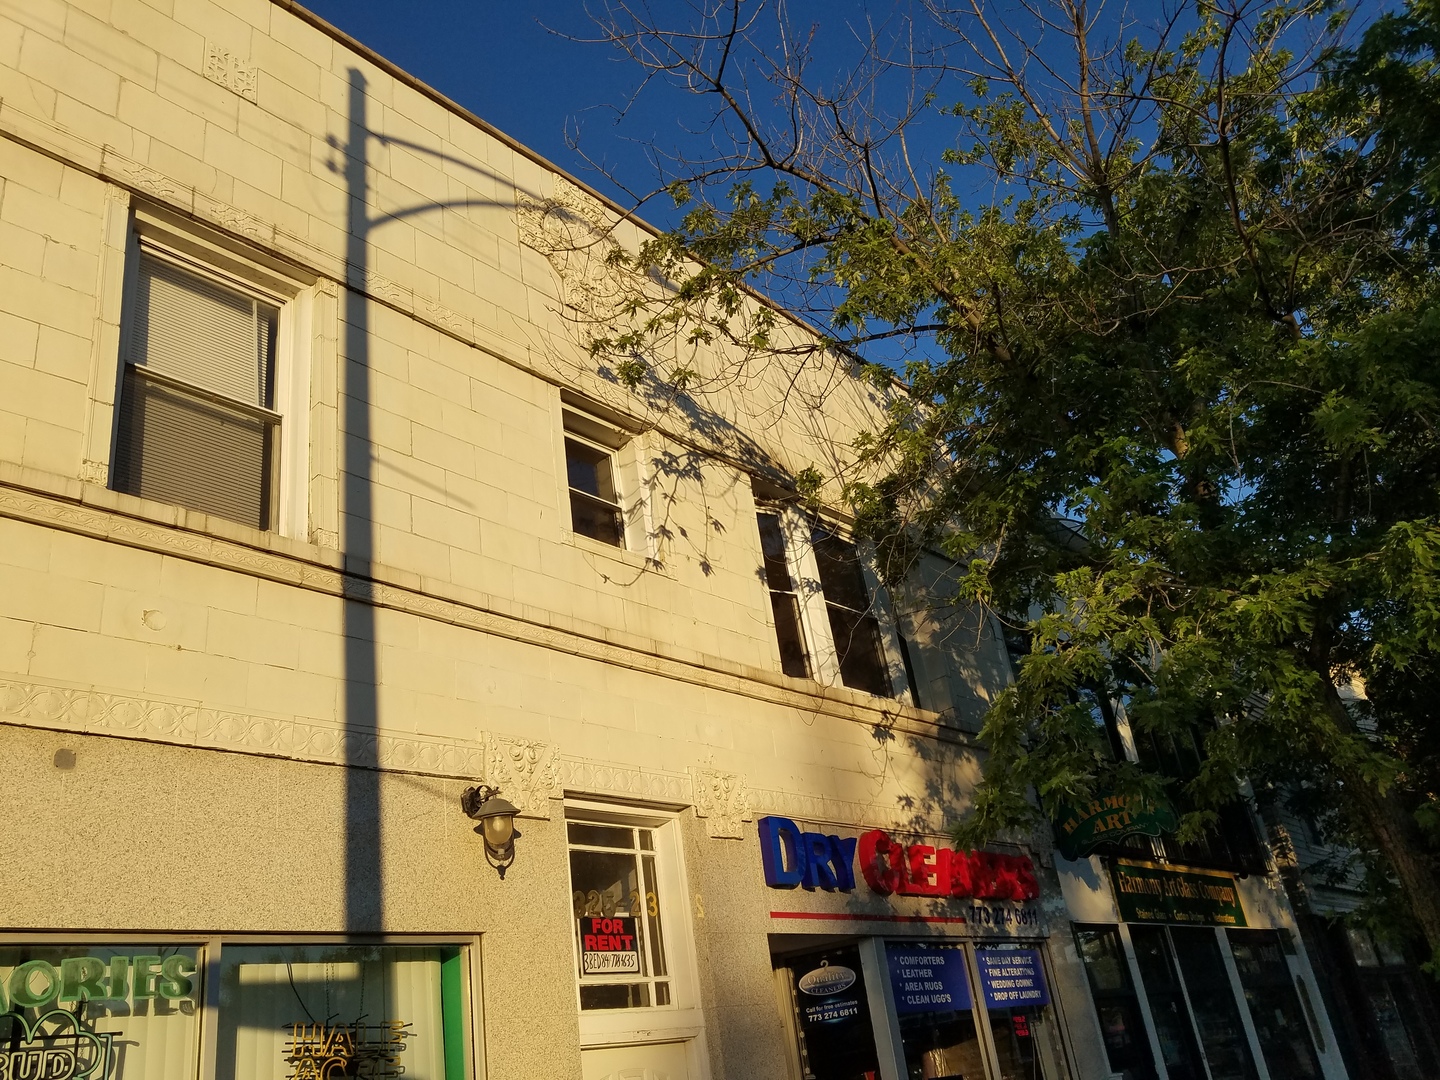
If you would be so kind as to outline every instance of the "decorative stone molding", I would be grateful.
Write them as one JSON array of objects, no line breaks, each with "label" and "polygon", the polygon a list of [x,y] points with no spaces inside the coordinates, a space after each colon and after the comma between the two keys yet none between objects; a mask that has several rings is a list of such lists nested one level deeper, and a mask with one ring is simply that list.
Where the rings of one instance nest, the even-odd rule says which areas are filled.
[{"label": "decorative stone molding", "polygon": [[468,779],[485,779],[485,744],[413,735],[393,735],[378,731],[347,730],[343,724],[315,719],[301,719],[209,708],[191,702],[141,697],[10,676],[0,678],[0,718],[28,726],[290,758],[328,764],[340,764]]},{"label": "decorative stone molding", "polygon": [[276,228],[255,216],[234,206],[197,193],[195,210],[198,215],[231,232],[267,246],[274,245]]},{"label": "decorative stone molding", "polygon": [[207,40],[204,74],[207,79],[253,103],[258,101],[258,67],[246,64],[235,55]]},{"label": "decorative stone molding", "polygon": [[613,236],[614,218],[598,200],[562,176],[555,176],[554,193],[549,199],[520,198],[518,210],[520,240],[550,261],[559,283],[562,302],[585,320],[603,321],[617,316],[639,291],[639,279],[612,259],[619,246]]},{"label": "decorative stone molding", "polygon": [[554,745],[540,740],[516,739],[492,735],[485,737],[487,766],[486,782],[500,789],[504,797],[519,808],[522,816],[548,819],[550,815],[549,801],[564,796]]},{"label": "decorative stone molding", "polygon": [[703,768],[690,768],[696,817],[706,820],[709,834],[712,838],[743,838],[745,834],[744,823],[752,820],[749,791],[742,775]]},{"label": "decorative stone molding", "polygon": [[469,741],[378,730],[348,730],[343,723],[207,707],[201,703],[130,694],[0,673],[0,723],[208,749],[487,783],[498,786],[526,817],[550,818],[552,801],[570,793],[613,796],[644,803],[681,807],[692,804],[713,838],[743,838],[755,812],[778,813],[808,823],[854,827],[885,827],[944,836],[943,821],[925,822],[889,807],[776,791],[749,791],[742,775],[701,768],[690,768],[688,775],[598,763],[560,755],[553,743],[484,733]]},{"label": "decorative stone molding", "polygon": [[106,173],[113,176],[129,186],[190,212],[193,207],[193,192],[187,187],[149,167],[133,161],[107,148],[104,151],[104,168]]},{"label": "decorative stone molding", "polygon": [[108,483],[108,465],[104,462],[87,459],[82,462],[79,477],[83,482],[104,486]]},{"label": "decorative stone molding", "polygon": [[563,790],[583,795],[589,793],[620,796],[638,801],[684,806],[692,802],[693,789],[689,776],[561,757],[560,767]]}]

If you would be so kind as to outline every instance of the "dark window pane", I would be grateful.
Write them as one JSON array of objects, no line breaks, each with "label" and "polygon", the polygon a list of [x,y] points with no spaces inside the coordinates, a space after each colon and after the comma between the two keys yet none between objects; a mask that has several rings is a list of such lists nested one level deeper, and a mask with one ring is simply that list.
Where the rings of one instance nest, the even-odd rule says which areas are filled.
[{"label": "dark window pane", "polygon": [[1314,1080],[1320,1073],[1309,1029],[1284,956],[1279,936],[1275,931],[1229,929],[1227,934],[1245,996],[1268,1069],[1272,1077],[1288,1080]]},{"label": "dark window pane", "polygon": [[617,500],[609,454],[573,439],[565,438],[568,484],[571,489],[582,492],[608,503],[615,504]]},{"label": "dark window pane", "polygon": [[1171,927],[1168,931],[1172,940],[1213,1080],[1254,1080],[1256,1073],[1247,1037],[1215,934],[1212,929]]},{"label": "dark window pane", "polygon": [[270,528],[274,423],[248,411],[147,378],[134,367],[127,366],[122,387],[112,484],[116,490],[162,502],[172,503],[260,529]]},{"label": "dark window pane", "polygon": [[1121,948],[1117,930],[1112,928],[1098,929],[1077,929],[1076,934],[1077,945],[1094,992],[1128,992],[1132,990],[1128,967]]},{"label": "dark window pane", "polygon": [[572,843],[586,846],[629,849],[634,847],[634,831],[627,827],[602,825],[574,822],[568,822],[567,827],[568,840]]},{"label": "dark window pane", "polygon": [[565,441],[568,481],[572,514],[572,528],[575,532],[614,546],[623,546],[623,522],[618,505],[611,458],[608,453],[567,437]]},{"label": "dark window pane", "polygon": [[788,567],[785,544],[779,521],[778,515],[765,513],[757,514],[757,519],[761,541],[764,571],[768,587],[773,590],[786,592],[792,591],[793,586]]},{"label": "dark window pane", "polygon": [[1077,928],[1075,932],[1077,946],[1085,966],[1102,1031],[1111,1070],[1126,1080],[1152,1080],[1156,1076],[1149,1041],[1145,1030],[1127,962],[1115,927]]},{"label": "dark window pane", "polygon": [[887,665],[881,644],[878,623],[873,617],[827,603],[827,609],[844,685],[880,696],[892,696],[893,690]]},{"label": "dark window pane", "polygon": [[636,857],[632,854],[577,850],[571,849],[570,856],[572,895],[576,918],[592,917],[639,916],[643,905]]},{"label": "dark window pane", "polygon": [[618,510],[609,504],[572,489],[570,493],[573,531],[599,541],[618,547],[623,545],[623,532],[621,516]]},{"label": "dark window pane", "polygon": [[616,1009],[646,1007],[650,1005],[649,985],[644,983],[636,984],[617,984],[581,985],[580,990],[581,1008],[587,1010]]},{"label": "dark window pane", "polygon": [[1145,993],[1150,1005],[1156,1035],[1170,1080],[1205,1080],[1206,1076],[1200,1057],[1193,1027],[1171,956],[1163,928],[1131,926],[1130,931]]},{"label": "dark window pane", "polygon": [[870,606],[870,599],[854,546],[817,524],[811,532],[822,590],[828,604],[843,606],[857,612],[867,611]]},{"label": "dark window pane", "polygon": [[772,591],[770,595],[783,672],[787,675],[804,678],[810,674],[800,621],[798,601],[793,593]]},{"label": "dark window pane", "polygon": [[918,709],[923,707],[910,646],[904,634],[899,632],[897,627],[896,639],[898,643],[906,680],[913,706]]}]

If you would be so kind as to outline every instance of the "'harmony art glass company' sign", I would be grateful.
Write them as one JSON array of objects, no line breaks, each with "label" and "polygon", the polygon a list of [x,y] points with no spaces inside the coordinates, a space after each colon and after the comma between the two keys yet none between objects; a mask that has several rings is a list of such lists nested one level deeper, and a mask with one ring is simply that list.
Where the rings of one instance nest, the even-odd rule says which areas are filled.
[{"label": "'harmony art glass company' sign", "polygon": [[1247,924],[1234,875],[1219,871],[1192,869],[1175,869],[1141,861],[1116,860],[1112,872],[1116,903],[1124,921],[1185,923],[1243,927]]}]

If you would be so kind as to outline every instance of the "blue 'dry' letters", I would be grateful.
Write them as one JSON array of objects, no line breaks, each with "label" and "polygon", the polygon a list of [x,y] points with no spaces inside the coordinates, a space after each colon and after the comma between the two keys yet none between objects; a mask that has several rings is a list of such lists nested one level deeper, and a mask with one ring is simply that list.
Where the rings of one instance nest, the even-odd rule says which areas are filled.
[{"label": "blue 'dry' letters", "polygon": [[855,887],[854,858],[857,839],[803,831],[789,818],[768,816],[759,820],[758,825],[765,881],[770,887],[791,888],[797,885],[810,890],[816,889],[849,891]]}]

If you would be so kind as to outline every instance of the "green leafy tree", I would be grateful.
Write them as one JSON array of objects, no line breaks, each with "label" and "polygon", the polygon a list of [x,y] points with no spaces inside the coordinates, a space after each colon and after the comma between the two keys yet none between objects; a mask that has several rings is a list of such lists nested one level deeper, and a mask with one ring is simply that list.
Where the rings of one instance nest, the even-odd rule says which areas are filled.
[{"label": "green leafy tree", "polygon": [[[919,23],[858,33],[865,56],[842,81],[822,88],[806,36],[739,0],[695,10],[695,23],[671,32],[624,5],[608,8],[605,35],[657,78],[677,80],[705,106],[711,158],[667,161],[669,191],[686,215],[680,227],[640,250],[636,265],[673,283],[623,332],[596,332],[595,352],[682,356],[686,344],[723,338],[763,362],[775,329],[744,296],[755,285],[813,322],[820,347],[904,380],[884,427],[861,440],[867,473],[846,483],[858,522],[897,577],[919,548],[940,546],[967,568],[961,594],[1013,620],[1030,642],[1015,682],[987,713],[985,778],[960,832],[971,842],[1035,824],[1038,814],[1104,787],[1154,796],[1167,779],[1109,759],[1079,691],[1095,687],[1121,701],[1140,732],[1202,732],[1206,763],[1185,785],[1192,835],[1250,783],[1300,783],[1327,791],[1435,951],[1440,951],[1440,888],[1430,828],[1438,815],[1433,783],[1433,684],[1415,680],[1440,654],[1440,336],[1435,259],[1440,187],[1440,17],[1432,0],[1417,0],[1358,29],[1330,2],[1197,1],[1152,24],[1102,22],[1083,0],[1013,6],[1002,20],[984,0],[930,0]],[[1346,703],[1347,686],[1376,686],[1371,712]],[[652,360],[633,377],[666,377]]]}]

